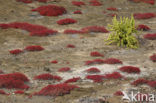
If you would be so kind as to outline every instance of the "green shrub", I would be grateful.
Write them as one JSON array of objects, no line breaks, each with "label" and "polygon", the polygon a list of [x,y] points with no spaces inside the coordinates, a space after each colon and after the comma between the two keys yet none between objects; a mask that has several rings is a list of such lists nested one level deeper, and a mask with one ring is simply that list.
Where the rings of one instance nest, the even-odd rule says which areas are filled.
[{"label": "green shrub", "polygon": [[135,21],[133,16],[130,18],[126,17],[128,18],[124,17],[120,17],[120,21],[117,20],[116,16],[115,16],[112,21],[113,23],[111,26],[109,23],[108,27],[111,32],[112,32],[109,36],[107,40],[106,40],[108,45],[113,44],[117,44],[117,46],[125,47],[130,48],[137,48],[139,47],[139,43],[136,37],[137,34],[138,36],[137,30],[135,26]]}]

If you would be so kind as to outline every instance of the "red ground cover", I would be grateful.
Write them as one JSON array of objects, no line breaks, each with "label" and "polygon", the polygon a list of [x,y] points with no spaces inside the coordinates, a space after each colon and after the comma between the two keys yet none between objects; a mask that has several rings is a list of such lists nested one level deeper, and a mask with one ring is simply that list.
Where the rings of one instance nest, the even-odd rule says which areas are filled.
[{"label": "red ground cover", "polygon": [[135,19],[147,19],[152,18],[156,16],[154,13],[135,13],[134,16]]},{"label": "red ground cover", "polygon": [[72,24],[77,23],[77,21],[71,18],[66,18],[64,19],[59,20],[58,19],[57,24],[62,25]]},{"label": "red ground cover", "polygon": [[141,72],[139,68],[138,67],[128,66],[124,66],[118,69],[120,70],[120,71],[128,73],[135,73],[139,74]]},{"label": "red ground cover", "polygon": [[139,26],[138,24],[137,30],[140,30],[147,31],[151,30],[147,25],[141,24]]},{"label": "red ground cover", "polygon": [[74,78],[76,77],[74,77],[72,78],[67,80],[63,83],[69,83],[76,82],[82,78],[78,77]]},{"label": "red ground cover", "polygon": [[156,54],[152,54],[154,55],[150,56],[150,59],[154,62],[156,62]]},{"label": "red ground cover", "polygon": [[23,52],[23,50],[19,49],[14,49],[16,50],[12,50],[8,51],[11,52],[9,53],[15,55],[19,54]]},{"label": "red ground cover", "polygon": [[146,39],[152,40],[156,40],[156,33],[152,34],[145,34],[144,37]]},{"label": "red ground cover", "polygon": [[43,80],[55,80],[59,81],[63,79],[59,76],[53,75],[52,75],[48,73],[43,73],[45,74],[41,74],[34,77],[34,79]]},{"label": "red ground cover", "polygon": [[65,83],[61,83],[63,84],[49,85],[43,88],[38,92],[37,91],[34,95],[50,96],[61,96],[67,94],[69,94],[71,90],[74,90],[76,88],[80,88],[78,86],[74,85],[67,84]]},{"label": "red ground cover", "polygon": [[62,68],[61,68],[57,71],[60,72],[66,72],[72,70],[68,67],[64,67]]},{"label": "red ground cover", "polygon": [[91,51],[90,56],[97,57],[103,57],[104,55],[96,51],[93,52],[92,53]]},{"label": "red ground cover", "polygon": [[76,6],[81,7],[83,5],[85,5],[85,3],[81,1],[72,1],[72,4]]},{"label": "red ground cover", "polygon": [[67,12],[65,8],[61,6],[53,5],[48,5],[44,6],[41,6],[37,8],[31,10],[34,11],[36,11],[40,13],[40,15],[45,16],[57,16],[65,14]]},{"label": "red ground cover", "polygon": [[97,68],[93,67],[88,69],[85,71],[88,73],[99,73],[101,71]]},{"label": "red ground cover", "polygon": [[25,50],[30,51],[40,51],[44,50],[44,48],[38,45],[32,45],[25,47]]},{"label": "red ground cover", "polygon": [[12,73],[8,74],[4,74],[0,75],[0,87],[2,88],[6,88],[13,89],[11,88],[20,89],[27,89],[30,87],[28,85],[24,84],[24,82],[28,82],[29,80],[24,74],[20,73]]}]

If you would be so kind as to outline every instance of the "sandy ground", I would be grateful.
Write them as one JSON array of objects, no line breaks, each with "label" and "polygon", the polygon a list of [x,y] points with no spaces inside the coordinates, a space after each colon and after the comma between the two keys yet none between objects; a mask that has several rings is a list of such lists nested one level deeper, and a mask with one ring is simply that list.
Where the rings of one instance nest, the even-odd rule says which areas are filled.
[{"label": "sandy ground", "polygon": [[[148,92],[154,92],[156,90],[144,85],[142,86],[134,87],[129,84],[133,80],[139,77],[142,77],[150,79],[156,79],[156,64],[149,60],[149,56],[156,52],[156,41],[151,41],[143,39],[142,35],[146,33],[152,33],[156,32],[156,18],[151,19],[143,20],[136,20],[136,24],[146,24],[153,30],[146,32],[140,32],[140,48],[136,50],[126,49],[117,47],[114,45],[109,46],[105,44],[104,40],[108,37],[109,33],[97,33],[93,34],[73,35],[68,35],[60,34],[52,36],[44,37],[32,37],[28,35],[29,33],[25,31],[14,29],[0,29],[0,69],[6,73],[19,72],[23,73],[27,75],[31,81],[30,84],[31,88],[22,95],[17,95],[13,94],[8,96],[0,95],[0,103],[97,103],[95,102],[86,102],[92,99],[102,98],[107,97],[107,101],[110,103],[123,103],[121,97],[113,96],[113,93],[119,90],[123,90],[127,91],[131,89],[136,88],[139,90],[144,90]],[[80,29],[80,28],[92,25],[107,26],[108,23],[111,23],[112,17],[106,15],[101,12],[106,11],[112,13],[111,11],[107,11],[106,8],[111,6],[116,7],[120,10],[116,13],[120,16],[129,16],[133,13],[144,12],[155,12],[156,5],[152,6],[148,4],[140,3],[132,3],[125,0],[100,0],[105,5],[97,7],[91,6],[85,5],[87,6],[78,7],[71,5],[71,0],[61,0],[58,2],[54,2],[50,1],[47,3],[40,3],[36,2],[29,4],[20,3],[13,0],[0,0],[0,23],[6,23],[18,21],[19,22],[28,22],[34,24],[39,24],[60,31],[60,32],[66,29]],[[92,83],[92,82],[83,80],[76,83],[73,83],[81,87],[64,96],[60,96],[56,98],[41,96],[34,96],[30,99],[28,95],[34,92],[39,90],[48,84],[56,84],[52,81],[35,81],[31,79],[37,74],[46,73],[56,74],[64,78],[62,82],[72,77],[77,76],[84,78],[87,74],[84,73],[84,69],[85,70],[91,66],[84,66],[84,61],[95,59],[96,58],[89,55],[93,51],[98,51],[106,56],[102,57],[98,57],[102,59],[113,57],[117,58],[123,61],[123,65],[94,65],[90,67],[98,67],[102,71],[101,74],[108,72],[117,71],[118,68],[124,65],[130,65],[140,67],[141,71],[142,71],[140,75],[130,75],[122,74],[129,78],[125,80],[107,80],[102,83]],[[36,13],[32,13],[31,9],[37,7],[41,5],[46,5],[49,4],[55,4],[63,6],[67,9],[68,13],[64,15],[57,17],[46,17],[40,16]],[[10,55],[8,51],[10,50],[19,48],[22,49],[28,45],[42,45],[45,49],[44,51],[36,52],[26,52],[17,56]],[[70,17],[78,20],[78,23],[66,26],[60,26],[56,24],[56,21],[65,17]],[[57,70],[62,67],[69,67],[73,70],[69,73],[58,73]],[[81,15],[71,13],[76,10],[76,9],[82,10],[83,14]],[[77,48],[65,48],[69,44],[74,44]],[[48,62],[52,60],[57,60],[60,62],[57,64],[52,64]],[[3,89],[10,93],[11,93],[15,90],[11,90]],[[88,3],[88,0],[84,0],[84,2]],[[85,102],[80,101],[84,99]]]}]

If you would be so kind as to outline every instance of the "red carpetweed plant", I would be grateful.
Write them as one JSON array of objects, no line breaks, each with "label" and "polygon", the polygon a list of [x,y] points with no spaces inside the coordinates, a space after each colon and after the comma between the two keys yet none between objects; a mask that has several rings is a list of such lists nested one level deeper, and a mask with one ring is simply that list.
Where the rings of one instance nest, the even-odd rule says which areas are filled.
[{"label": "red carpetweed plant", "polygon": [[0,87],[2,88],[6,88],[10,89],[14,88],[21,89],[27,89],[30,87],[28,85],[24,84],[24,82],[28,82],[29,80],[24,74],[20,73],[12,73],[8,74],[4,74],[0,75]]},{"label": "red carpetweed plant", "polygon": [[100,73],[101,71],[97,68],[93,67],[88,69],[85,71],[88,73]]},{"label": "red carpetweed plant", "polygon": [[93,80],[93,81],[98,83],[103,81],[104,77],[103,75],[88,75],[84,78],[89,79]]},{"label": "red carpetweed plant", "polygon": [[77,21],[71,18],[66,18],[64,19],[59,20],[58,19],[57,24],[62,25],[72,24],[77,23]]},{"label": "red carpetweed plant", "polygon": [[107,7],[107,10],[114,11],[118,11],[118,9],[113,7],[109,7],[108,9]]},{"label": "red carpetweed plant", "polygon": [[44,50],[44,48],[38,45],[33,45],[25,47],[25,50],[30,51],[40,51]]},{"label": "red carpetweed plant", "polygon": [[17,90],[13,93],[18,94],[24,94],[24,91],[22,90]]},{"label": "red carpetweed plant", "polygon": [[90,55],[90,56],[97,57],[103,57],[104,55],[96,51],[95,52],[91,52]]},{"label": "red carpetweed plant", "polygon": [[75,14],[81,14],[83,13],[79,10],[72,12]]},{"label": "red carpetweed plant", "polygon": [[104,78],[107,79],[120,79],[124,77],[118,72],[112,72],[114,73],[106,74],[105,73]]},{"label": "red carpetweed plant", "polygon": [[5,29],[6,29],[10,28],[9,24],[6,24],[2,23],[1,25],[0,23],[0,28]]},{"label": "red carpetweed plant", "polygon": [[122,91],[117,91],[113,94],[116,96],[123,96],[124,95]]},{"label": "red carpetweed plant", "polygon": [[69,44],[65,47],[70,48],[75,48],[75,45]]},{"label": "red carpetweed plant", "polygon": [[41,74],[34,77],[34,79],[43,80],[55,80],[59,81],[63,79],[59,76],[53,75],[52,75],[48,73],[43,73],[45,74]]},{"label": "red carpetweed plant", "polygon": [[65,14],[67,12],[65,8],[60,6],[54,5],[47,5],[45,6],[41,6],[37,8],[33,9],[32,10],[32,11],[36,11],[40,13],[40,15],[45,16],[57,16]]},{"label": "red carpetweed plant", "polygon": [[109,64],[122,64],[122,61],[118,60],[120,59],[112,58],[107,58],[109,59],[105,59],[104,62],[104,63]]},{"label": "red carpetweed plant", "polygon": [[154,13],[135,13],[134,16],[135,19],[147,19],[152,18],[156,16]]},{"label": "red carpetweed plant", "polygon": [[146,39],[152,40],[156,40],[156,33],[152,34],[145,34],[144,37]]},{"label": "red carpetweed plant", "polygon": [[69,83],[76,82],[82,78],[78,77],[74,78],[76,77],[74,77],[72,78],[67,80],[63,83]]},{"label": "red carpetweed plant", "polygon": [[79,86],[67,84],[65,83],[61,83],[63,84],[49,85],[43,88],[38,92],[37,91],[34,95],[48,96],[52,96],[56,97],[57,96],[62,96],[66,94],[69,94],[71,90],[73,90],[80,87],[77,87]]},{"label": "red carpetweed plant", "polygon": [[64,67],[62,68],[61,68],[57,71],[60,72],[66,72],[72,70],[68,67]]},{"label": "red carpetweed plant", "polygon": [[147,83],[150,87],[155,88],[156,88],[156,81],[150,81]]},{"label": "red carpetweed plant", "polygon": [[57,33],[59,33],[55,30],[49,29],[46,27],[39,25],[31,24],[24,22],[12,22],[14,23],[4,24],[0,24],[0,27],[3,29],[12,28],[25,30],[29,32],[30,32],[30,36],[44,36],[53,35]]},{"label": "red carpetweed plant", "polygon": [[32,3],[34,1],[32,0],[15,0],[18,2],[28,3]]},{"label": "red carpetweed plant", "polygon": [[83,5],[85,5],[85,3],[81,1],[72,1],[72,3],[73,5],[81,7]]},{"label": "red carpetweed plant", "polygon": [[10,95],[4,91],[5,90],[0,90],[0,94],[6,95]]},{"label": "red carpetweed plant", "polygon": [[89,2],[91,6],[101,6],[102,4],[100,1],[96,0],[90,0]]},{"label": "red carpetweed plant", "polygon": [[137,30],[149,31],[151,29],[146,25],[140,24],[139,26],[138,24]]},{"label": "red carpetweed plant", "polygon": [[81,29],[83,31],[87,33],[94,32],[98,33],[99,32],[104,33],[108,33],[109,31],[103,26],[87,26],[89,27],[85,27]]},{"label": "red carpetweed plant", "polygon": [[139,74],[141,72],[139,68],[138,67],[130,66],[124,66],[118,69],[120,70],[120,71],[128,73],[135,73]]},{"label": "red carpetweed plant", "polygon": [[59,62],[57,60],[53,60],[52,62],[51,60],[51,63],[56,64]]},{"label": "red carpetweed plant", "polygon": [[114,17],[118,15],[115,13],[110,13],[109,12],[108,16]]},{"label": "red carpetweed plant", "polygon": [[104,60],[102,59],[93,59],[95,60],[90,60],[85,62],[85,65],[89,65],[98,64],[103,64],[104,62]]},{"label": "red carpetweed plant", "polygon": [[66,31],[65,29],[63,33],[66,34],[81,34],[86,33],[80,30],[67,29]]},{"label": "red carpetweed plant", "polygon": [[30,36],[44,36],[53,35],[58,33],[58,31],[54,30],[42,29],[44,30],[38,31],[34,31],[30,33]]},{"label": "red carpetweed plant", "polygon": [[12,50],[8,51],[11,53],[9,54],[14,54],[15,55],[19,54],[23,52],[23,50],[19,49],[14,49],[16,50]]},{"label": "red carpetweed plant", "polygon": [[130,0],[128,1],[132,1],[136,3],[143,2],[145,3],[154,5],[155,1],[153,0]]},{"label": "red carpetweed plant", "polygon": [[46,3],[48,0],[37,0],[38,2],[42,2]]},{"label": "red carpetweed plant", "polygon": [[136,86],[144,84],[147,84],[148,82],[149,81],[142,78],[140,78],[136,80],[131,83],[131,85],[135,85]]},{"label": "red carpetweed plant", "polygon": [[156,62],[156,54],[152,54],[154,55],[150,56],[150,59],[154,62]]}]

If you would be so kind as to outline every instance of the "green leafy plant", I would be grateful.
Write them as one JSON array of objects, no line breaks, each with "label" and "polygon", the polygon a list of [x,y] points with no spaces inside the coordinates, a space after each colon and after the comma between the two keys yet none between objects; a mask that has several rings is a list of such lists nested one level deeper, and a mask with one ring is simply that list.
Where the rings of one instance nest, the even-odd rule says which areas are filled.
[{"label": "green leafy plant", "polygon": [[113,44],[117,44],[117,46],[125,47],[130,48],[131,48],[135,49],[139,47],[139,42],[137,38],[136,39],[136,35],[138,35],[137,30],[135,26],[135,21],[133,16],[130,17],[132,18],[124,17],[120,17],[120,21],[117,20],[116,16],[115,16],[112,21],[113,22],[112,26],[111,24],[108,25],[109,29],[112,33],[109,36],[106,41],[108,45]]}]

